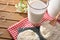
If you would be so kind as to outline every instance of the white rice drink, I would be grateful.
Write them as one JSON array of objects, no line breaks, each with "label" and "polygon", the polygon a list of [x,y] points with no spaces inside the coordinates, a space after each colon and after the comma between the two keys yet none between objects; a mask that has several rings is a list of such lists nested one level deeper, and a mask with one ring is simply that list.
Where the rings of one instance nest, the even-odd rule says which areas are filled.
[{"label": "white rice drink", "polygon": [[[45,3],[39,0],[35,0],[31,2],[29,2],[28,9],[28,18],[30,22],[34,24],[39,23],[43,16],[45,11],[46,11],[46,9],[42,9],[44,10],[41,9],[47,6]],[[40,8],[41,10],[39,10]],[[33,7],[33,8],[32,9],[32,7]]]},{"label": "white rice drink", "polygon": [[[52,17],[54,18],[60,11],[60,0],[50,0],[48,8],[48,14]],[[60,17],[59,16],[59,18],[60,18]]]}]

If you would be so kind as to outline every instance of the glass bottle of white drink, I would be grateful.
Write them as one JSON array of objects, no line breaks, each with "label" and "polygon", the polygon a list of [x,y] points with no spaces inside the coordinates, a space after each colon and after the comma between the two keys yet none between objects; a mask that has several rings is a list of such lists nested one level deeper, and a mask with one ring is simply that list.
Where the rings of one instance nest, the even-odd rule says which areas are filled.
[{"label": "glass bottle of white drink", "polygon": [[[48,14],[53,18],[59,13],[60,9],[60,0],[50,0],[48,8]],[[60,18],[60,17],[59,16],[59,18]]]},{"label": "glass bottle of white drink", "polygon": [[45,11],[46,11],[47,7],[47,5],[43,2],[39,0],[35,0],[31,2],[29,2],[28,7],[28,19],[31,23],[36,24],[40,22],[43,16]]}]

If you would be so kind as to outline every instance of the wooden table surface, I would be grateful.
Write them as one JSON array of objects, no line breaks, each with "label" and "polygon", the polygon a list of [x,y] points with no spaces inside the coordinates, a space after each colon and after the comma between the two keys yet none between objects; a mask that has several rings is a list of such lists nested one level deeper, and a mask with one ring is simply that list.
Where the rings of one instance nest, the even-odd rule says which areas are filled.
[{"label": "wooden table surface", "polygon": [[[16,8],[13,6],[20,1],[18,0],[0,0],[0,33],[3,33],[1,34],[0,35],[0,40],[13,40],[8,31],[7,30],[8,27],[13,24],[26,17],[27,17],[27,14],[23,14],[23,13],[16,12]],[[8,5],[7,6],[7,4],[8,4]]]}]

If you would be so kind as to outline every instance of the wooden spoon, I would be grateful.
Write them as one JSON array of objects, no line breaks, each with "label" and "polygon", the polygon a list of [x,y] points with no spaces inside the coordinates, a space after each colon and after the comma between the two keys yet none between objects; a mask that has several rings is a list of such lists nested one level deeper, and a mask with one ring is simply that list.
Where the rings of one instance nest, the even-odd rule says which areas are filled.
[{"label": "wooden spoon", "polygon": [[53,26],[55,26],[57,20],[60,15],[60,13],[58,13],[54,19],[50,21],[50,24]]}]

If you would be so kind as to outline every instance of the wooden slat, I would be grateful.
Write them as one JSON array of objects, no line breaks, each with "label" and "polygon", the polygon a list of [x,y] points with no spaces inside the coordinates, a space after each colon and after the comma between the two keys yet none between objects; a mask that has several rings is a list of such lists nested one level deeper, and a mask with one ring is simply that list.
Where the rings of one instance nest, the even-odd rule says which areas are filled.
[{"label": "wooden slat", "polygon": [[0,27],[3,28],[7,28],[17,22],[18,21],[9,21],[7,20],[3,21],[5,20],[0,20]]},{"label": "wooden slat", "polygon": [[14,5],[18,3],[20,1],[18,0],[0,0],[0,3],[3,4],[7,4],[8,1],[8,4]]},{"label": "wooden slat", "polygon": [[0,39],[1,40],[11,40],[9,39]]},{"label": "wooden slat", "polygon": [[0,4],[0,10],[12,12],[16,12],[16,10],[15,6],[4,5]]},{"label": "wooden slat", "polygon": [[8,29],[1,29],[0,27],[0,33],[3,33],[1,34],[0,34],[0,38],[12,39],[12,38],[7,30]]},{"label": "wooden slat", "polygon": [[13,13],[4,12],[0,12],[0,17],[7,19],[17,20],[21,20],[23,18],[27,17],[27,14],[23,14]]}]

